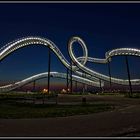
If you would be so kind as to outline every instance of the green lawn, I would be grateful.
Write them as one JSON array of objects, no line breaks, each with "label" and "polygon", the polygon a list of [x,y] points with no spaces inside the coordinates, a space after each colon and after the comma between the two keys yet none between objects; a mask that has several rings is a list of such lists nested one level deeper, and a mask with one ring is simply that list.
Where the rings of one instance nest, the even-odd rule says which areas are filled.
[{"label": "green lawn", "polygon": [[112,105],[100,103],[88,104],[82,104],[82,103],[79,105],[59,105],[54,104],[50,105],[46,104],[39,104],[27,103],[23,103],[15,102],[15,100],[0,100],[0,118],[20,118],[39,118],[56,117],[61,117],[75,115],[87,114],[101,112],[111,110],[115,109],[114,108],[114,106]]}]

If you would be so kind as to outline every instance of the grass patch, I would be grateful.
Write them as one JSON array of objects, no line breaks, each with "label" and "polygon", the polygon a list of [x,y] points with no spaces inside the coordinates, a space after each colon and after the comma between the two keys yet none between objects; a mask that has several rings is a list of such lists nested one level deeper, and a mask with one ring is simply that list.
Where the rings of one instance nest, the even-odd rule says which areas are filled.
[{"label": "grass patch", "polygon": [[111,93],[107,92],[108,93],[103,92],[105,93],[100,93],[97,95],[105,95],[118,96],[122,96],[124,94],[117,93],[113,93],[109,92]]},{"label": "grass patch", "polygon": [[125,97],[130,98],[140,98],[140,93],[133,93],[131,94],[133,95],[129,96],[128,92],[126,95],[125,93]]},{"label": "grass patch", "polygon": [[25,103],[21,103],[10,100],[1,100],[0,105],[0,118],[10,118],[14,119],[19,118],[39,118],[56,117],[60,117],[76,115],[88,114],[100,112],[106,111],[114,109],[114,106],[112,105],[100,103],[89,104],[71,105],[59,105],[51,104],[53,105],[43,104],[37,104]]}]

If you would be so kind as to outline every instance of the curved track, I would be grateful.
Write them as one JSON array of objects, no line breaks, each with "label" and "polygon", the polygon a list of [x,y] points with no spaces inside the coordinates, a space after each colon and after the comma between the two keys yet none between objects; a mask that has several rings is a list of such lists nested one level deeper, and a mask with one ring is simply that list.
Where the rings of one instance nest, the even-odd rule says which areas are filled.
[{"label": "curved track", "polygon": [[[110,77],[92,70],[85,66],[86,62],[88,61],[96,63],[101,63],[103,64],[108,63],[111,61],[111,57],[115,56],[126,55],[140,56],[140,49],[132,48],[120,48],[109,51],[105,54],[105,59],[103,59],[88,57],[88,51],[86,46],[84,42],[81,38],[77,37],[73,37],[69,40],[68,47],[69,54],[73,62],[72,71],[76,74],[80,76],[83,76],[83,73],[78,70],[81,70],[86,73],[84,73],[84,78],[88,80],[88,79],[94,81],[92,82],[96,82],[96,85],[99,86],[99,79],[106,81],[110,81]],[[24,37],[26,38],[22,38],[9,43],[0,49],[0,61],[2,61],[2,60],[13,52],[20,48],[35,44],[39,44],[47,47],[51,49],[56,55],[62,63],[63,65],[69,69],[71,69],[70,63],[68,62],[59,49],[53,42],[48,39],[40,37]],[[76,58],[73,51],[73,44],[74,42],[78,42],[81,46],[83,50],[83,57]],[[113,83],[115,83],[125,85],[129,85],[129,84],[128,80],[115,78],[111,77],[112,84]],[[140,79],[131,79],[131,84],[134,85],[140,85]],[[103,81],[101,81],[102,83],[103,86]]]},{"label": "curved track", "polygon": [[[13,90],[27,84],[36,80],[37,80],[48,77],[48,72],[44,72],[46,73],[41,73],[27,78],[23,80],[16,82],[15,83],[4,86],[1,86],[0,88],[0,92],[5,92]],[[79,82],[80,83],[86,84],[90,86],[94,86],[99,87],[98,83],[92,81],[75,75],[72,75],[72,80],[75,81]],[[64,73],[54,72],[50,72],[50,76],[55,78],[59,78],[66,79],[67,77],[68,76]],[[70,79],[70,77],[67,78]],[[101,86],[103,86],[102,84]]]}]

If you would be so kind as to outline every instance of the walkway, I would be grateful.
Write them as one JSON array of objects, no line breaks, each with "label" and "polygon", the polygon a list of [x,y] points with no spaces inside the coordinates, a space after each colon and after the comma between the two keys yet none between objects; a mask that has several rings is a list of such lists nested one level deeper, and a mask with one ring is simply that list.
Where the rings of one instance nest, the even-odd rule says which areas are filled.
[{"label": "walkway", "polygon": [[128,100],[130,104],[126,106],[116,110],[112,111],[98,113],[87,115],[72,116],[66,117],[51,118],[41,119],[0,119],[0,136],[54,136],[52,137],[57,136],[63,137],[64,136],[68,137],[91,136],[95,136],[99,137],[106,136],[140,136],[140,100],[134,99],[133,98],[132,102]]}]

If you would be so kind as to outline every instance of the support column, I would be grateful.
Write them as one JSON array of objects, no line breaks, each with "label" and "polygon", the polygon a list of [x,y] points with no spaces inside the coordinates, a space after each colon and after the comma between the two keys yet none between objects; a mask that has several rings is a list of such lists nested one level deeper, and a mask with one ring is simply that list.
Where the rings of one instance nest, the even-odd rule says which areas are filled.
[{"label": "support column", "polygon": [[67,93],[68,94],[69,82],[68,75],[69,77],[69,69],[67,67],[67,81],[66,85]]},{"label": "support column", "polygon": [[110,62],[108,60],[108,69],[110,80],[110,92],[112,87],[111,80],[111,71],[110,66]]},{"label": "support column", "polygon": [[[83,82],[83,95],[85,92],[85,84]],[[82,73],[82,77],[84,78],[84,73]]]},{"label": "support column", "polygon": [[85,85],[83,83],[83,95],[85,92]]},{"label": "support column", "polygon": [[100,92],[102,92],[101,81],[101,79],[99,79],[100,85]]},{"label": "support column", "polygon": [[50,91],[50,73],[51,61],[51,50],[49,48],[48,53],[48,94]]},{"label": "support column", "polygon": [[70,76],[70,83],[71,81],[70,87],[70,89],[71,95],[73,90],[72,87],[73,89],[72,82],[72,59],[70,65],[71,65]]},{"label": "support column", "polygon": [[[36,81],[34,79],[33,84],[33,92],[35,92],[35,87]],[[34,95],[33,102],[34,104],[35,102],[36,97]]]},{"label": "support column", "polygon": [[77,81],[75,81],[75,91],[77,94]]},{"label": "support column", "polygon": [[129,97],[133,96],[132,95],[132,89],[130,77],[130,72],[129,67],[128,60],[127,56],[125,56],[125,60],[126,64],[128,77],[129,83],[130,92]]},{"label": "support column", "polygon": [[33,82],[33,92],[35,92],[35,84],[36,84],[34,80]]},{"label": "support column", "polygon": [[87,95],[87,84],[85,84],[85,91]]}]

